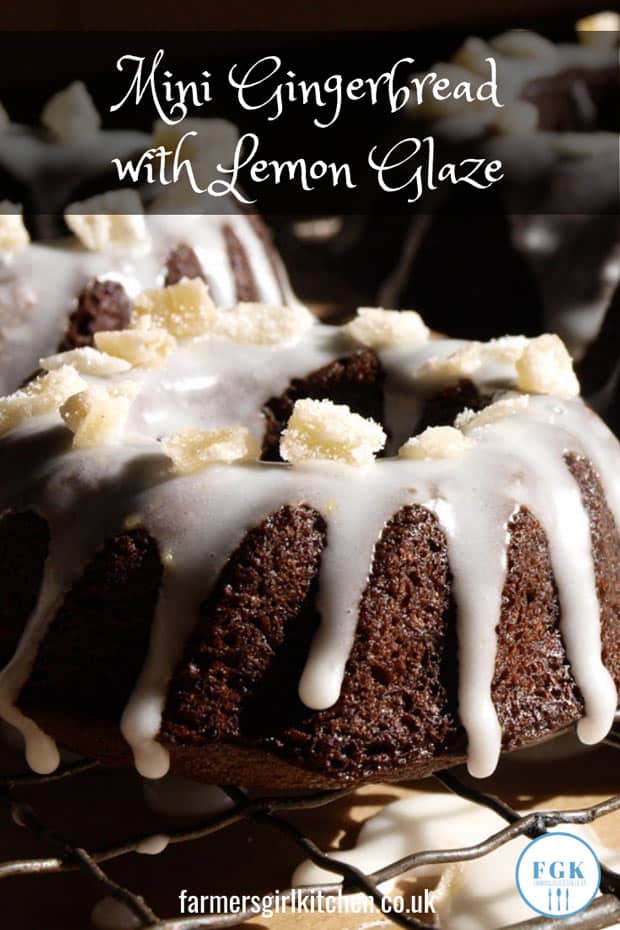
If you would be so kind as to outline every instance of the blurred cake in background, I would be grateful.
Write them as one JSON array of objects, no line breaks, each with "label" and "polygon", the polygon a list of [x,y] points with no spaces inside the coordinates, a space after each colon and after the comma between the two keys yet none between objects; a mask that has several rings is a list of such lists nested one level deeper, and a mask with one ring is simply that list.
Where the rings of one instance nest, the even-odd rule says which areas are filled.
[{"label": "blurred cake in background", "polygon": [[111,162],[114,157],[125,159],[147,149],[150,138],[149,134],[132,130],[111,130],[102,128],[100,115],[85,85],[76,81],[50,98],[40,114],[40,125],[36,126],[13,122],[4,107],[0,107],[0,199],[22,204],[29,228],[36,239],[59,234],[59,218],[68,204],[119,185],[113,174]]},{"label": "blurred cake in background", "polygon": [[292,224],[282,235],[282,247],[294,278],[305,261],[311,289],[328,275],[345,280],[341,290],[344,303],[376,302],[385,307],[412,307],[420,311],[435,330],[486,340],[507,331],[534,335],[547,330],[558,331],[577,356],[595,335],[614,284],[620,277],[620,251],[618,173],[618,130],[620,126],[620,84],[618,78],[618,16],[604,13],[578,23],[579,43],[557,44],[527,30],[513,30],[491,39],[467,38],[450,62],[434,66],[434,71],[455,81],[466,80],[474,86],[489,78],[488,56],[497,61],[500,109],[451,100],[441,104],[433,100],[410,110],[402,123],[389,130],[393,141],[431,134],[436,142],[436,165],[473,156],[502,159],[509,182],[483,191],[458,184],[431,194],[412,206],[410,215],[385,213],[385,204],[367,202],[364,216],[343,216]]},{"label": "blurred cake in background", "polygon": [[131,191],[116,191],[78,205],[81,212],[66,216],[76,236],[48,242],[31,242],[18,212],[0,214],[0,394],[13,390],[38,368],[39,359],[61,348],[68,349],[92,345],[95,331],[125,328],[131,315],[132,298],[145,288],[174,284],[185,278],[203,278],[217,307],[230,307],[241,301],[287,304],[296,302],[268,230],[257,216],[240,214],[228,203],[228,215],[141,214],[139,196]]},{"label": "blurred cake in background", "polygon": [[133,297],[145,288],[178,283],[183,278],[203,278],[217,307],[230,307],[239,302],[296,303],[285,271],[267,229],[258,216],[240,214],[229,202],[227,215],[143,214],[138,194],[128,190],[112,192],[74,206],[76,213],[67,213],[67,222],[77,235],[47,242],[31,242],[17,207],[5,204],[6,213],[0,214],[0,392],[12,391],[37,368],[40,358],[57,350],[91,346],[96,331],[125,328],[130,318]]},{"label": "blurred cake in background", "polygon": [[[454,161],[474,153],[501,160],[506,179],[496,190],[463,192],[456,189],[432,203],[433,217],[425,216],[428,200],[412,222],[400,256],[379,297],[386,306],[419,305],[430,322],[442,329],[446,314],[454,313],[487,337],[506,330],[547,329],[559,332],[576,355],[597,333],[611,290],[620,277],[620,246],[618,174],[620,111],[617,14],[602,14],[578,22],[579,44],[556,44],[527,30],[512,30],[488,41],[469,37],[450,62],[433,67],[442,76],[479,83],[489,79],[488,57],[496,60],[501,109],[490,105],[427,98],[409,114],[434,136],[440,149]],[[457,274],[437,274],[447,253],[457,261]],[[522,300],[534,287],[535,293],[526,308]],[[513,329],[518,320],[521,311],[523,326]]]},{"label": "blurred cake in background", "polygon": [[[270,233],[257,215],[242,213],[232,198],[221,199],[221,214],[199,214],[196,202],[181,185],[150,185],[142,191],[149,204],[145,215],[142,198],[136,190],[122,189],[109,164],[114,156],[124,160],[151,147],[173,148],[179,128],[156,123],[151,133],[102,130],[100,116],[85,86],[78,81],[51,98],[41,113],[41,128],[12,124],[3,109],[0,121],[0,359],[0,394],[13,390],[36,370],[40,359],[58,350],[92,346],[95,331],[125,328],[131,315],[132,297],[146,288],[178,283],[182,278],[203,278],[217,307],[229,307],[243,301],[281,305],[295,302],[284,268],[272,243]],[[183,131],[196,130],[191,158],[192,164],[210,168],[215,160],[225,160],[237,142],[237,129],[225,121],[204,119],[183,123]]]}]

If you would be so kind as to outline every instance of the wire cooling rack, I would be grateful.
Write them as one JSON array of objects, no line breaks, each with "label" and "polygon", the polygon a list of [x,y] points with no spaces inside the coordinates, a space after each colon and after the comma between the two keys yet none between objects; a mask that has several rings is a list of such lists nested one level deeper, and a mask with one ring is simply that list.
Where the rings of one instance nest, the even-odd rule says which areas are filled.
[{"label": "wire cooling rack", "polygon": [[[377,871],[368,874],[323,852],[314,841],[286,818],[287,812],[322,808],[352,792],[353,788],[295,796],[250,798],[239,788],[230,785],[222,787],[234,805],[222,813],[200,820],[187,829],[168,833],[171,844],[191,842],[222,831],[241,821],[250,821],[280,831],[315,864],[341,876],[342,882],[303,887],[304,895],[314,898],[361,892],[371,897],[386,919],[408,930],[429,930],[429,923],[423,923],[410,914],[387,911],[379,885],[423,866],[465,862],[484,856],[520,836],[532,838],[559,824],[587,824],[620,809],[620,795],[582,809],[537,811],[524,816],[500,799],[474,788],[452,772],[442,770],[433,777],[447,789],[472,802],[492,810],[506,822],[505,827],[474,846],[448,850],[426,850],[404,857]],[[101,867],[105,863],[136,851],[146,835],[123,840],[116,845],[90,851],[72,844],[45,824],[31,804],[19,799],[20,788],[75,778],[98,767],[96,761],[83,761],[65,767],[50,776],[25,775],[0,777],[0,800],[12,817],[40,840],[53,844],[59,853],[53,858],[23,859],[0,863],[0,879],[79,870],[99,885],[101,892],[123,903],[137,917],[141,927],[157,930],[223,930],[257,917],[256,911],[178,918],[164,918],[157,915],[143,897],[112,880]],[[497,930],[600,930],[620,921],[620,875],[602,866],[601,895],[587,908],[574,916],[562,918],[538,917]],[[606,742],[620,751],[620,723],[619,719]],[[293,889],[280,893],[281,900],[291,902]]]}]

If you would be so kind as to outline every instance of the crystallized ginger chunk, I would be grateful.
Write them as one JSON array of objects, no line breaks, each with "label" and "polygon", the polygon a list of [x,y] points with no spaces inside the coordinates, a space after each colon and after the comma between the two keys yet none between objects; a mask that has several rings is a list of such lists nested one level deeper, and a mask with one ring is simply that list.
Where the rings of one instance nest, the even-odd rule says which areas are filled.
[{"label": "crystallized ginger chunk", "polygon": [[381,426],[371,419],[366,419],[352,412],[348,406],[335,404],[328,400],[301,399],[296,402],[287,426],[282,435],[279,451],[285,460],[297,465],[312,460],[331,460],[359,466],[373,462],[375,454],[383,448],[387,437]]},{"label": "crystallized ginger chunk", "polygon": [[151,326],[163,329],[176,338],[185,339],[206,334],[213,328],[216,315],[216,310],[205,283],[199,278],[193,279],[183,278],[179,283],[163,288],[145,290],[135,298],[131,324],[132,329],[140,328],[144,323],[144,318],[149,317]]},{"label": "crystallized ginger chunk", "polygon": [[522,412],[528,408],[530,398],[526,395],[512,394],[501,398],[479,411],[468,409],[463,410],[456,418],[454,424],[457,429],[467,431],[487,426]]},{"label": "crystallized ginger chunk", "polygon": [[71,396],[85,387],[85,383],[76,370],[70,364],[63,367],[40,376],[21,389],[8,396],[0,398],[0,436],[23,423],[32,417],[54,412]]},{"label": "crystallized ginger chunk", "polygon": [[68,144],[74,144],[86,141],[96,135],[101,125],[101,118],[89,93],[83,82],[76,81],[50,98],[41,114],[41,121],[44,126],[51,131],[58,141]]},{"label": "crystallized ginger chunk", "polygon": [[61,406],[60,413],[65,423],[74,434],[73,446],[77,448],[84,448],[114,445],[119,443],[133,402],[140,388],[138,382],[117,382],[108,388],[99,385],[91,387],[72,396]]},{"label": "crystallized ginger chunk", "polygon": [[357,310],[356,318],[342,327],[343,331],[361,345],[374,349],[384,349],[402,346],[412,346],[429,340],[430,332],[422,318],[417,312],[409,310],[397,311],[380,308],[362,307]]},{"label": "crystallized ginger chunk", "polygon": [[433,385],[448,383],[470,377],[479,369],[483,362],[482,343],[473,342],[468,344],[461,349],[445,357],[435,357],[430,359],[415,372],[416,378]]},{"label": "crystallized ginger chunk", "polygon": [[483,364],[494,363],[505,365],[513,365],[520,357],[528,342],[525,336],[506,336],[484,342],[471,341],[448,356],[431,358],[415,372],[416,378],[431,385],[441,385],[450,383],[473,376]]},{"label": "crystallized ginger chunk", "polygon": [[545,334],[529,340],[516,364],[518,389],[526,393],[551,395],[568,398],[576,396],[580,393],[579,382],[574,372],[571,358],[562,340],[557,335]]},{"label": "crystallized ginger chunk", "polygon": [[284,306],[242,302],[230,310],[218,312],[214,321],[213,334],[241,344],[268,345],[292,344],[299,341],[315,322],[314,316],[303,306]]},{"label": "crystallized ginger chunk", "polygon": [[245,462],[257,460],[260,455],[260,443],[245,427],[235,426],[209,430],[192,428],[188,428],[164,440],[162,444],[165,452],[172,459],[176,472],[188,474],[218,463],[231,464],[237,462]]},{"label": "crystallized ginger chunk", "polygon": [[144,247],[149,240],[139,195],[131,189],[122,189],[103,194],[82,202],[77,202],[68,206],[65,212],[65,220],[68,226],[87,249],[95,251],[111,247]]},{"label": "crystallized ginger chunk", "polygon": [[483,359],[508,364],[512,364],[516,362],[528,342],[528,338],[521,335],[514,336],[509,335],[493,339],[485,343],[480,343]]},{"label": "crystallized ginger chunk", "polygon": [[472,446],[472,442],[457,429],[447,426],[429,427],[417,436],[411,438],[399,449],[399,457],[407,459],[417,460],[424,459],[437,459],[456,458],[461,456]]},{"label": "crystallized ginger chunk", "polygon": [[3,200],[0,204],[0,251],[16,252],[22,249],[29,244],[30,238],[28,231],[24,224],[20,205],[15,204]]},{"label": "crystallized ginger chunk", "polygon": [[109,355],[125,362],[128,367],[155,367],[162,364],[176,347],[176,340],[167,330],[160,328],[139,328],[141,329],[114,331],[102,331],[95,333],[94,338],[96,347]]},{"label": "crystallized ginger chunk", "polygon": [[65,365],[70,364],[81,374],[89,375],[97,377],[105,377],[124,372],[130,369],[131,365],[125,360],[87,346],[56,354],[42,359],[39,363],[40,367],[48,371],[56,370]]}]

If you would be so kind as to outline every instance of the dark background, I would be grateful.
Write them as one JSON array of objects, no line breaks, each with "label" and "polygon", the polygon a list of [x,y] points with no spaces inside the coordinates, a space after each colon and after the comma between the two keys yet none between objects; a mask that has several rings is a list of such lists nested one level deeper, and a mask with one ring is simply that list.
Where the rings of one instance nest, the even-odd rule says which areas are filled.
[{"label": "dark background", "polygon": [[152,3],[109,0],[105,3],[64,0],[49,3],[43,0],[28,3],[4,4],[0,17],[0,23],[5,29],[88,30],[194,30],[207,29],[282,30],[387,29],[406,29],[455,25],[470,33],[481,27],[512,22],[520,26],[540,25],[542,19],[561,18],[566,26],[571,14],[580,15],[606,8],[613,8],[614,4],[576,0],[522,0],[500,4],[495,0],[475,0],[465,3],[460,0],[444,0],[440,3],[417,2],[413,0],[319,0],[302,4],[287,0],[264,0],[260,2],[241,0],[220,3],[186,0],[182,3],[160,0]]}]

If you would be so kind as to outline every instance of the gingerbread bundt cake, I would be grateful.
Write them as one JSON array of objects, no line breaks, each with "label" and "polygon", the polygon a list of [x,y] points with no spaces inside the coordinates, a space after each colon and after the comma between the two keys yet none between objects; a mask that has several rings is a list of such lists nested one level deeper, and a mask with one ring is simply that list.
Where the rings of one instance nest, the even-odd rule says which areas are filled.
[{"label": "gingerbread bundt cake", "polygon": [[4,594],[0,608],[0,716],[23,732],[28,762],[39,773],[58,765],[58,744],[115,764],[134,764],[151,779],[170,770],[217,783],[296,788],[414,777],[467,758],[471,773],[484,777],[494,769],[501,751],[532,744],[576,723],[583,742],[601,741],[613,722],[620,679],[620,445],[582,401],[569,357],[557,337],[508,337],[487,343],[433,338],[417,313],[366,309],[343,328],[318,323],[305,309],[242,304],[225,312],[214,309],[202,280],[185,281],[138,295],[128,331],[95,334],[95,345],[45,359],[40,378],[0,402],[0,576]]}]

